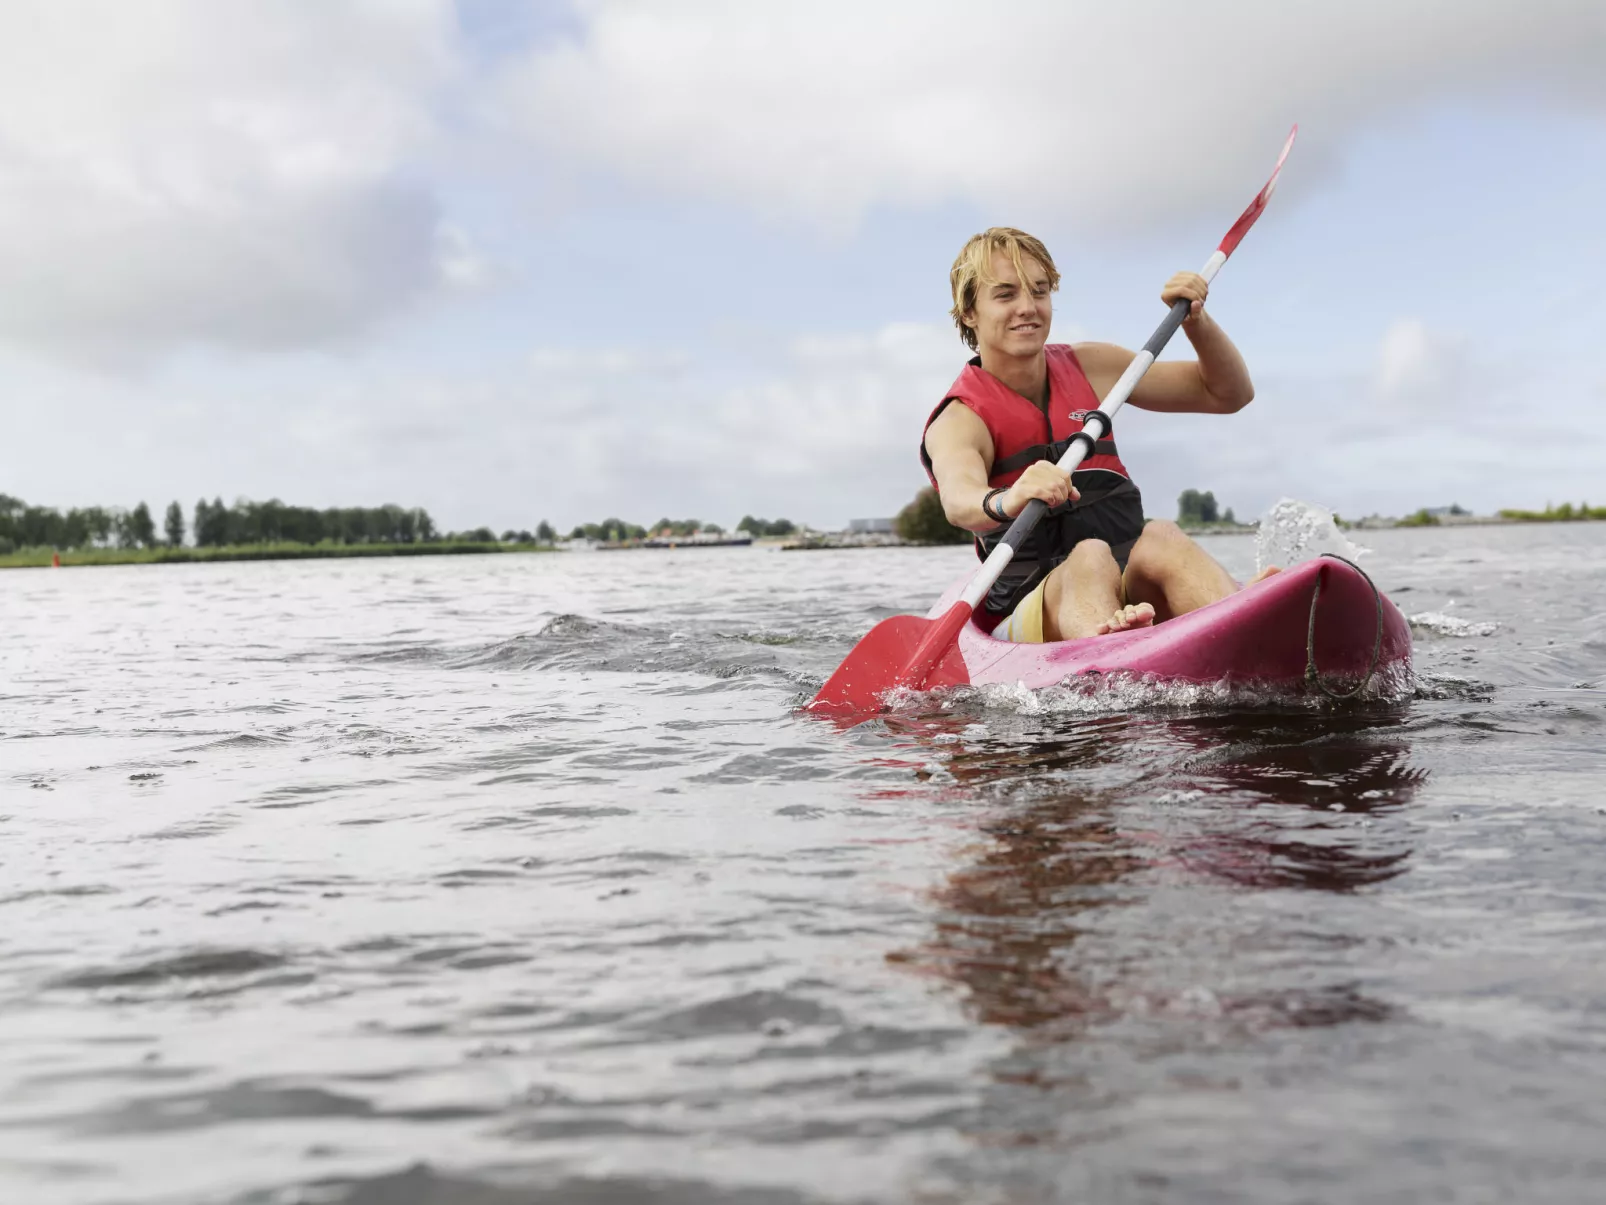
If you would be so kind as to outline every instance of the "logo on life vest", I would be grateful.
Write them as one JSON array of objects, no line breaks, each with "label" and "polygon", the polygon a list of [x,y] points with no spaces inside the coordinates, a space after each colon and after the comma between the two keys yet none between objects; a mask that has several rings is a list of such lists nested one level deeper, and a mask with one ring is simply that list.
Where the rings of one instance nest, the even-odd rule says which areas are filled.
[{"label": "logo on life vest", "polygon": [[1071,411],[1068,417],[1073,421],[1084,422],[1090,412],[1086,409],[1080,409]]}]

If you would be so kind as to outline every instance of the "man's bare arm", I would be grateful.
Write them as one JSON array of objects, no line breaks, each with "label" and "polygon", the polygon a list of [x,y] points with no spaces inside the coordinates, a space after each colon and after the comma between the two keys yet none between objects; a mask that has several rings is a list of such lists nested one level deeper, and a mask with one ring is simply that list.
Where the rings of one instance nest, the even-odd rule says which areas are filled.
[{"label": "man's bare arm", "polygon": [[[925,448],[931,460],[946,518],[952,525],[978,533],[990,533],[1002,526],[983,512],[981,502],[990,489],[988,472],[994,456],[994,445],[985,423],[970,409],[957,401],[949,403],[925,433]],[[1040,498],[1051,507],[1080,496],[1071,483],[1071,476],[1046,459],[1029,466],[1009,489],[998,495],[993,504],[996,509],[1014,518],[1032,498]]]},{"label": "man's bare arm", "polygon": [[[1245,361],[1229,337],[1203,308],[1209,286],[1196,273],[1186,272],[1174,275],[1162,290],[1161,299],[1167,306],[1184,297],[1192,303],[1190,316],[1183,321],[1182,329],[1197,353],[1197,360],[1155,363],[1135,388],[1129,402],[1140,409],[1173,413],[1234,413],[1253,401],[1254,389]],[[1076,346],[1085,372],[1101,401],[1133,360],[1134,353],[1112,344],[1090,343]]]},{"label": "man's bare arm", "polygon": [[[1254,399],[1254,389],[1241,356],[1214,322],[1210,323],[1226,347],[1201,350],[1198,361],[1164,361],[1153,364],[1127,401],[1134,407],[1155,412],[1228,414],[1237,412]],[[1133,359],[1136,353],[1113,344],[1078,344],[1075,349],[1090,382],[1101,402]],[[1211,335],[1205,334],[1207,346]]]},{"label": "man's bare arm", "polygon": [[951,524],[975,532],[992,532],[1000,525],[982,512],[980,502],[988,490],[988,467],[993,457],[993,444],[986,426],[974,412],[958,402],[950,402],[925,433],[925,447],[932,464],[945,514]]}]

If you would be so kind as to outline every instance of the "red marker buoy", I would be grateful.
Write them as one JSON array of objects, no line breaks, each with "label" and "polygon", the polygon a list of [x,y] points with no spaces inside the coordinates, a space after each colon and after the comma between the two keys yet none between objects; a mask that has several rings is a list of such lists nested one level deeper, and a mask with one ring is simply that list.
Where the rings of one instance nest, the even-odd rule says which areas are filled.
[{"label": "red marker buoy", "polygon": [[52,561],[52,567],[59,568],[61,564],[60,557],[58,552],[53,552]]}]

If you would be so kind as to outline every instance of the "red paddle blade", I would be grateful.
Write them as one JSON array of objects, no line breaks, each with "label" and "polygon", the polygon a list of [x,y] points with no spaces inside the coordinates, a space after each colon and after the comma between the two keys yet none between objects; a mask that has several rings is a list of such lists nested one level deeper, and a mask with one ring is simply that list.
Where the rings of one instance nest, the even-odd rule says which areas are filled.
[{"label": "red paddle blade", "polygon": [[885,619],[862,638],[809,704],[808,710],[829,714],[867,713],[881,710],[883,694],[896,687],[917,689],[969,683],[968,673],[957,646],[958,635],[971,615],[971,608],[961,600],[936,621],[908,615]]},{"label": "red paddle blade", "polygon": [[1266,207],[1275,189],[1279,175],[1297,136],[1297,123],[1290,132],[1280,154],[1271,177],[1255,199],[1239,218],[1220,243],[1218,249],[1223,256],[1230,256]]}]

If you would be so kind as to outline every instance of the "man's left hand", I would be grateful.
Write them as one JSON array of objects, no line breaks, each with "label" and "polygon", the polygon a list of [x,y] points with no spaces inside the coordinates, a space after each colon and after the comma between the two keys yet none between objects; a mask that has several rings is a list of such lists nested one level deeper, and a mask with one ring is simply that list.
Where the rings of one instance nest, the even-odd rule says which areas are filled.
[{"label": "man's left hand", "polygon": [[1173,275],[1162,289],[1161,299],[1169,307],[1180,299],[1188,299],[1191,303],[1188,320],[1196,319],[1202,314],[1204,302],[1208,293],[1208,283],[1197,273],[1184,271]]}]

